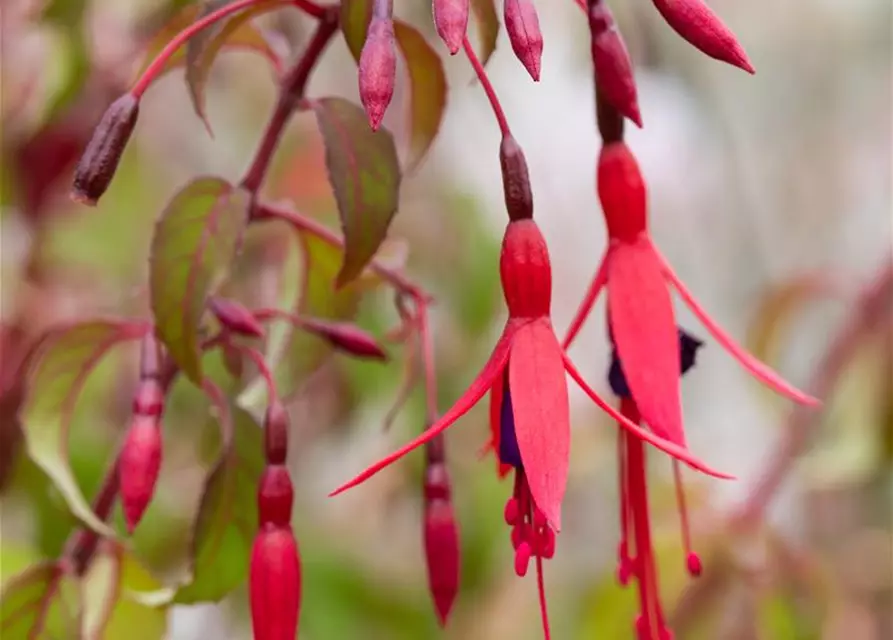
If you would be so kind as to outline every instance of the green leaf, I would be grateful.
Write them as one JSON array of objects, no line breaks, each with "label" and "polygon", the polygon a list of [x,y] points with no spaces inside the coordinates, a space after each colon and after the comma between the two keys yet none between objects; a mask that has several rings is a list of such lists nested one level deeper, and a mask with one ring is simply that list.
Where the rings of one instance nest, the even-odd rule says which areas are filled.
[{"label": "green leaf", "polygon": [[159,589],[160,585],[121,544],[113,541],[103,541],[81,581],[81,590],[83,602],[82,636],[86,640],[99,640],[103,638],[126,638],[130,640],[159,640],[165,636],[167,625],[165,609],[147,606],[136,601],[129,595],[133,590],[146,591]]},{"label": "green leaf", "polygon": [[26,382],[26,395],[20,414],[29,454],[32,459],[51,479],[65,499],[73,514],[89,527],[103,535],[113,537],[114,533],[107,525],[97,518],[82,494],[69,464],[68,449],[69,428],[78,397],[92,371],[113,346],[124,341],[138,339],[148,330],[145,324],[108,321],[94,321],[58,329],[48,334],[37,348]]},{"label": "green leaf", "polygon": [[236,254],[247,220],[250,194],[218,178],[204,177],[196,180],[185,187],[172,199],[156,224],[150,255],[150,293],[157,334],[186,375],[197,384],[202,383],[199,336],[199,329],[207,298],[219,286]]},{"label": "green leaf", "polygon": [[440,58],[421,33],[413,27],[401,21],[396,21],[394,27],[396,40],[405,61],[409,76],[411,101],[411,120],[408,170],[415,168],[427,152],[438,132],[443,118],[447,97],[447,84],[443,64]]},{"label": "green leaf", "polygon": [[[205,87],[212,67],[218,53],[229,43],[257,51],[278,66],[277,55],[264,35],[251,21],[255,17],[281,7],[284,0],[264,0],[246,10],[220,21],[196,34],[187,44],[185,57],[186,71],[185,77],[194,110],[210,132],[210,127],[205,110]],[[231,3],[235,0],[204,0],[196,18],[200,19]]]},{"label": "green leaf", "polygon": [[[196,52],[196,63],[208,64],[208,69],[203,71],[206,75],[219,52],[240,50],[255,51],[267,58],[274,66],[278,65],[278,56],[264,36],[249,20],[257,15],[261,9],[267,11],[274,6],[281,6],[282,1],[266,0],[254,8],[236,14],[226,22],[226,28],[217,31],[212,27],[202,30],[188,42],[186,47],[181,47],[168,58],[157,75],[155,81],[170,71],[188,65],[187,53],[193,40],[201,39],[203,44]],[[150,39],[146,49],[146,54],[137,76],[141,75],[174,37],[195,22],[199,17],[199,6],[191,5],[181,10]],[[211,37],[204,36],[207,32]]]},{"label": "green leaf", "polygon": [[341,98],[326,98],[312,103],[325,144],[327,169],[338,207],[344,235],[345,249],[344,259],[336,280],[336,286],[343,286],[360,275],[385,238],[390,223],[397,210],[401,175],[394,142],[390,133],[384,130],[371,131],[363,108]]},{"label": "green leaf", "polygon": [[371,19],[372,5],[372,0],[343,0],[341,4],[340,26],[348,47],[355,60],[358,62],[365,42],[368,25]]},{"label": "green leaf", "polygon": [[219,601],[245,580],[253,538],[257,528],[256,507],[256,489],[264,465],[262,453],[262,431],[247,412],[237,409],[234,413],[234,437],[230,443],[224,442],[219,457],[205,483],[199,510],[194,527],[191,547],[192,563],[192,575],[189,583],[179,588],[172,600],[179,604],[192,604],[198,602]]},{"label": "green leaf", "polygon": [[0,596],[0,636],[5,640],[52,640],[76,636],[71,630],[80,628],[80,605],[76,583],[64,573],[58,562],[46,562],[33,565],[4,584]]},{"label": "green leaf", "polygon": [[479,43],[479,50],[477,54],[485,66],[496,49],[498,36],[500,29],[500,22],[498,17],[494,0],[471,0],[471,10],[476,20]]}]

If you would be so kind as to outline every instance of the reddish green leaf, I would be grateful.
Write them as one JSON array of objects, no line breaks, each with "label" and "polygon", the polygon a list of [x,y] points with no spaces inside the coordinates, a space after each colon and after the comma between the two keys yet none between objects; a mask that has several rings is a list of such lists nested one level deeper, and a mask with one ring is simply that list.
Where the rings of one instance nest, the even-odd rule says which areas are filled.
[{"label": "reddish green leaf", "polygon": [[[201,31],[192,39],[201,38],[204,45],[200,48],[201,55],[195,59],[200,63],[210,54],[207,64],[209,69],[219,50],[241,50],[256,51],[265,57],[276,67],[279,63],[278,56],[268,41],[258,29],[250,23],[250,18],[256,16],[255,9],[236,14],[227,22],[224,30],[216,30],[212,27]],[[199,16],[199,7],[195,5],[186,7],[175,16],[151,38],[147,46],[146,55],[137,77],[141,75],[158,55],[177,34],[195,22]],[[187,52],[189,48],[188,43],[186,47],[181,47],[166,61],[156,79],[175,69],[187,65]],[[256,9],[270,10],[270,5],[279,6],[283,3],[268,0],[259,5]],[[213,31],[209,37],[202,35]],[[235,27],[228,26],[235,21]],[[216,48],[212,52],[212,43]]]},{"label": "reddish green leaf", "polygon": [[358,62],[365,42],[368,25],[371,19],[372,0],[343,0],[341,4],[340,26],[348,47],[355,60]]},{"label": "reddish green leaf", "polygon": [[104,638],[127,638],[131,640],[162,640],[167,630],[166,612],[164,608],[151,607],[137,602],[131,596],[133,591],[158,590],[161,586],[133,556],[118,542],[106,540],[101,542],[94,557],[81,581],[81,593],[83,601],[82,636],[85,640],[100,640]]},{"label": "reddish green leaf", "polygon": [[76,583],[64,573],[58,562],[46,562],[33,565],[4,584],[0,593],[0,637],[7,639],[49,640],[72,637],[72,630],[79,629],[80,605]]},{"label": "reddish green leaf", "polygon": [[[185,77],[195,112],[204,123],[210,133],[210,128],[205,111],[205,87],[212,67],[218,53],[227,45],[238,46],[259,51],[277,67],[279,63],[277,55],[261,30],[251,22],[255,17],[279,8],[284,4],[284,0],[264,0],[250,8],[201,31],[187,42],[185,57],[186,72]],[[231,3],[235,0],[204,0],[196,18],[203,17]]]},{"label": "reddish green leaf", "polygon": [[79,395],[90,374],[112,347],[124,341],[139,339],[148,329],[146,324],[109,321],[95,321],[61,328],[53,331],[46,336],[35,352],[26,383],[26,395],[20,414],[29,455],[51,479],[65,499],[73,514],[89,527],[104,535],[114,536],[114,532],[95,515],[84,497],[70,468],[68,457],[68,442],[69,428]]},{"label": "reddish green leaf", "polygon": [[173,601],[179,604],[190,604],[198,602],[219,601],[246,579],[252,541],[257,528],[256,499],[257,484],[264,466],[262,455],[263,446],[261,429],[249,414],[236,408],[233,413],[234,436],[231,442],[224,442],[216,462],[205,482],[198,514],[194,525],[191,547],[192,572],[190,581],[179,588],[173,596]]},{"label": "reddish green leaf", "polygon": [[364,109],[342,98],[326,98],[312,103],[325,142],[327,170],[338,206],[344,236],[345,250],[344,259],[336,279],[336,286],[342,286],[358,277],[384,240],[390,223],[397,209],[401,176],[399,164],[393,139],[390,133],[382,129],[376,132],[370,130]]},{"label": "reddish green leaf", "polygon": [[156,225],[150,255],[150,295],[157,333],[185,374],[197,384],[201,384],[202,376],[200,356],[199,329],[207,298],[219,286],[236,254],[247,220],[250,194],[218,178],[206,177],[197,179],[182,189],[170,202]]},{"label": "reddish green leaf", "polygon": [[471,8],[477,24],[479,47],[477,52],[482,64],[486,65],[496,48],[500,26],[500,22],[497,13],[494,0],[471,0]]},{"label": "reddish green leaf", "polygon": [[395,21],[395,35],[409,74],[411,103],[411,122],[408,167],[410,171],[417,166],[428,150],[439,130],[445,110],[447,95],[447,84],[442,61],[435,51],[415,28],[401,21]]}]

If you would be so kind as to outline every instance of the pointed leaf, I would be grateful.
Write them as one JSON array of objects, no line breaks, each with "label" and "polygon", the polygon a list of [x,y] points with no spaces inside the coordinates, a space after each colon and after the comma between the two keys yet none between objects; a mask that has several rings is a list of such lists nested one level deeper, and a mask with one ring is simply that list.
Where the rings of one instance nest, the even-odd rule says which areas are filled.
[{"label": "pointed leaf", "polygon": [[250,194],[218,178],[205,177],[188,184],[170,202],[156,225],[150,255],[150,293],[157,334],[186,375],[199,385],[202,379],[199,348],[199,328],[207,297],[216,290],[234,259],[247,219]]},{"label": "pointed leaf", "polygon": [[372,0],[343,0],[341,4],[340,26],[348,47],[355,60],[359,62],[372,12]]},{"label": "pointed leaf", "polygon": [[[249,8],[202,30],[189,40],[186,47],[185,59],[186,71],[185,77],[194,110],[210,132],[210,128],[205,111],[205,87],[212,67],[218,53],[226,46],[236,46],[257,51],[274,63],[274,68],[279,66],[278,57],[263,33],[251,22],[255,17],[279,8],[285,4],[285,0],[263,0]],[[205,0],[195,19],[202,18],[231,3],[235,0]]]},{"label": "pointed leaf", "polygon": [[533,500],[556,530],[561,528],[561,504],[566,487],[569,459],[570,431],[569,400],[562,352],[550,321],[543,317],[519,329],[514,340],[509,361],[509,384],[511,391],[516,435]]},{"label": "pointed leaf", "polygon": [[104,638],[127,638],[131,640],[161,640],[166,635],[167,625],[165,608],[151,607],[137,602],[130,596],[133,590],[145,591],[156,590],[161,586],[120,543],[106,540],[101,542],[89,567],[81,581],[81,591],[83,603],[82,636],[85,640],[100,640]]},{"label": "pointed leaf", "polygon": [[362,108],[342,98],[326,98],[312,103],[326,147],[326,164],[338,207],[344,235],[345,249],[344,260],[336,280],[336,286],[343,286],[360,275],[385,238],[390,223],[397,209],[401,174],[392,134],[382,129],[374,133],[369,127],[366,115]]},{"label": "pointed leaf", "polygon": [[48,334],[37,348],[27,377],[26,394],[20,413],[22,427],[30,457],[51,479],[63,496],[73,514],[90,528],[104,535],[115,536],[113,530],[96,517],[83,495],[69,465],[68,452],[69,428],[79,395],[90,374],[110,349],[121,342],[140,338],[148,329],[145,324],[108,321],[95,321],[57,329]]},{"label": "pointed leaf", "polygon": [[395,21],[394,26],[396,39],[408,71],[410,84],[410,108],[411,118],[409,151],[407,165],[407,170],[412,170],[418,165],[430,147],[439,130],[445,110],[448,90],[443,64],[440,58],[421,33],[411,26],[401,21]]},{"label": "pointed leaf", "polygon": [[[214,56],[221,50],[228,51],[245,50],[258,52],[270,61],[275,67],[279,64],[278,55],[270,43],[256,27],[246,21],[238,21],[238,26],[231,29],[224,39],[220,39],[220,32],[208,40],[220,41],[219,49]],[[146,46],[146,54],[136,77],[141,76],[153,61],[176,35],[195,22],[199,16],[199,6],[191,5],[181,10],[166,24],[153,35]],[[187,47],[180,47],[167,59],[153,81],[156,81],[171,71],[187,65]],[[235,14],[234,20],[245,14],[253,14],[253,10],[249,10]],[[266,0],[258,7],[264,7],[275,0]],[[202,30],[195,37],[201,36],[206,30]]]},{"label": "pointed leaf", "polygon": [[36,640],[49,640],[71,637],[71,630],[79,628],[80,606],[76,583],[62,571],[60,564],[54,561],[33,565],[4,584],[0,593],[0,637],[11,640],[23,639]]},{"label": "pointed leaf", "polygon": [[483,65],[486,65],[496,48],[500,27],[500,23],[494,0],[471,0],[471,10],[475,19],[478,33],[479,47],[477,54]]},{"label": "pointed leaf", "polygon": [[233,411],[234,425],[234,437],[229,446],[225,445],[205,483],[203,493],[192,536],[192,576],[189,583],[179,588],[172,600],[179,604],[192,604],[198,602],[219,601],[246,579],[252,542],[257,529],[256,490],[263,468],[261,429],[248,413],[237,409]]},{"label": "pointed leaf", "polygon": [[611,328],[624,375],[644,421],[659,437],[686,448],[681,405],[680,364],[677,330],[671,297],[658,260],[647,241],[635,243],[619,243],[611,249],[607,259],[608,314]]}]

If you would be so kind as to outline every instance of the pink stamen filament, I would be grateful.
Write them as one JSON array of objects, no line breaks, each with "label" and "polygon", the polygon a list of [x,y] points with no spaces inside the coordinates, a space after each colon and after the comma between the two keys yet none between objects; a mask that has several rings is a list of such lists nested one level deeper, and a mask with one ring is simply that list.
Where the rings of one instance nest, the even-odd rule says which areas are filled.
[{"label": "pink stamen filament", "polygon": [[619,503],[621,538],[618,553],[618,581],[622,586],[626,586],[633,572],[632,560],[630,555],[629,538],[629,491],[627,475],[626,447],[625,442],[625,432],[619,431],[617,438],[618,469]]},{"label": "pink stamen filament", "polygon": [[[259,3],[262,0],[237,0],[201,18],[181,31],[171,40],[167,44],[146,69],[131,90],[132,95],[139,100],[164,67],[166,63],[181,46],[199,32],[225,18]],[[291,0],[280,0],[277,4],[289,4]],[[306,3],[293,2],[302,8]]]},{"label": "pink stamen filament", "polygon": [[540,609],[544,635],[544,640],[550,640],[551,636],[546,597],[545,593],[543,567],[542,556],[537,554],[536,559],[536,563],[538,590]]},{"label": "pink stamen filament", "polygon": [[692,576],[696,576],[700,574],[701,563],[699,558],[693,550],[691,539],[690,526],[686,501],[685,491],[682,477],[681,468],[677,460],[673,460],[673,466],[674,480],[678,509],[680,516],[683,547],[686,557],[687,569]]}]

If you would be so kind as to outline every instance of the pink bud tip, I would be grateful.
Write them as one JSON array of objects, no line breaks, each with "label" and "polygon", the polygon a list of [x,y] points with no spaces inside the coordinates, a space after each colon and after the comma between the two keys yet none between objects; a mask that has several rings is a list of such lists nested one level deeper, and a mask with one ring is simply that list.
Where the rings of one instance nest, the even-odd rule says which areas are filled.
[{"label": "pink bud tip", "polygon": [[470,4],[469,0],[433,0],[433,16],[437,32],[446,45],[451,55],[455,55],[459,50],[466,35]]},{"label": "pink bud tip", "polygon": [[162,453],[162,435],[155,417],[136,416],[128,432],[127,438],[120,455],[119,467],[120,489],[123,511],[128,530],[131,534],[140,521],[153,495],[160,469]]},{"label": "pink bud tip", "polygon": [[212,312],[224,328],[233,333],[254,337],[263,337],[265,332],[263,327],[249,310],[240,304],[232,300],[221,298],[212,298],[209,305]]},{"label": "pink bud tip", "polygon": [[329,341],[335,348],[358,357],[382,360],[387,360],[386,352],[372,336],[352,323],[342,322],[331,322],[319,320],[307,320],[304,325],[306,329]]},{"label": "pink bud tip", "polygon": [[377,131],[393,96],[396,73],[396,48],[393,21],[387,17],[374,17],[370,23],[366,39],[359,62],[359,88],[361,100],[369,118],[371,128]]},{"label": "pink bud tip", "polygon": [[540,80],[543,39],[536,10],[532,0],[504,0],[504,20],[509,38],[516,57],[520,60],[535,82]]},{"label": "pink bud tip", "polygon": [[683,38],[706,55],[740,68],[752,74],[755,70],[742,47],[733,33],[711,9],[701,0],[653,0],[656,7],[668,24]]},{"label": "pink bud tip", "polygon": [[430,590],[441,626],[445,626],[459,588],[460,576],[460,553],[458,531],[451,503],[443,500],[437,500],[427,506],[424,517],[424,543]]},{"label": "pink bud tip", "polygon": [[700,557],[694,552],[689,552],[686,559],[687,569],[690,575],[694,577],[700,576],[702,572],[702,563]]},{"label": "pink bud tip", "polygon": [[301,577],[298,548],[290,528],[270,527],[263,527],[255,539],[252,551],[249,583],[252,624],[255,640],[291,640],[295,638],[297,631],[301,592]]},{"label": "pink bud tip", "polygon": [[595,73],[595,77],[599,90],[610,104],[625,117],[631,119],[638,127],[643,126],[637,99],[637,93],[631,60],[622,37],[605,2],[599,2],[592,6],[589,16],[591,36],[591,54]]},{"label": "pink bud tip", "polygon": [[520,544],[515,551],[514,566],[515,571],[518,576],[521,577],[525,576],[528,570],[530,560],[532,556],[532,550],[530,544],[525,541]]},{"label": "pink bud tip", "polygon": [[264,471],[259,484],[257,498],[258,504],[259,522],[261,526],[270,524],[279,527],[286,527],[290,524],[293,500],[293,487],[287,468],[281,465],[267,466]]}]

